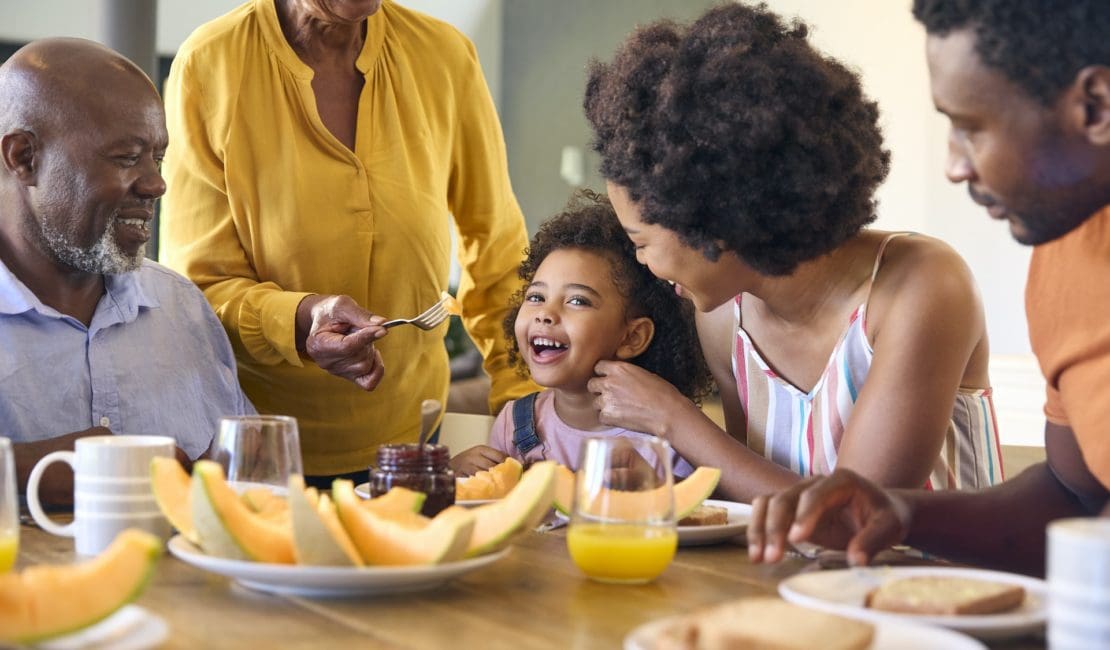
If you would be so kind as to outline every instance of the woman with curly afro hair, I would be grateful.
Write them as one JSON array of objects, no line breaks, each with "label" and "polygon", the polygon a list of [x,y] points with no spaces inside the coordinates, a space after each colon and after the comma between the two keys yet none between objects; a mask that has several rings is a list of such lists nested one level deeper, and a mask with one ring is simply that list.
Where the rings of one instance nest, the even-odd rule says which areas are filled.
[{"label": "woman with curly afro hair", "polygon": [[[712,379],[698,346],[692,306],[637,261],[635,249],[625,234],[607,198],[585,190],[573,198],[565,210],[543,224],[533,239],[518,272],[524,287],[516,293],[502,327],[509,342],[510,362],[546,390],[508,403],[492,426],[489,445],[476,446],[453,457],[451,467],[464,476],[488,468],[511,456],[525,463],[548,459],[576,469],[582,440],[601,435],[634,438],[649,437],[637,431],[602,424],[588,383],[599,360],[623,360],[660,378],[685,400],[696,403],[711,390]],[[684,477],[694,469],[679,457],[671,460],[675,476]]]},{"label": "woman with curly afro hair", "polygon": [[727,430],[723,432],[690,401],[643,369],[619,362],[600,362],[589,389],[596,395],[603,422],[665,437],[689,461],[723,468],[721,492],[743,502],[839,466],[851,468],[886,487],[981,488],[1002,479],[987,369],[989,352],[982,306],[969,269],[951,247],[928,237],[866,229],[875,216],[874,192],[889,171],[875,104],[864,96],[858,76],[808,43],[806,24],[785,21],[764,7],[731,2],[711,10],[688,26],[663,21],[637,29],[608,63],[592,63],[584,103],[611,201],[640,261],[696,305],[702,350],[720,389]]}]

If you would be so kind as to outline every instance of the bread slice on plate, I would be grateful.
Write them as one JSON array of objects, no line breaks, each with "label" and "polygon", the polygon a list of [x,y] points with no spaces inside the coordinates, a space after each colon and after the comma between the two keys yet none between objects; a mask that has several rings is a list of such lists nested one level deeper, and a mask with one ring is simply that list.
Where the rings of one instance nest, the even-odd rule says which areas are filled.
[{"label": "bread slice on plate", "polygon": [[889,580],[867,594],[866,605],[872,609],[895,612],[936,615],[974,615],[1000,613],[1017,608],[1025,600],[1025,589],[1018,585],[972,578],[940,576],[917,576]]},{"label": "bread slice on plate", "polygon": [[774,598],[758,597],[732,601],[678,618],[657,636],[655,650],[809,650],[817,648],[828,650],[864,650],[870,646],[874,635],[874,627],[870,623],[809,609]]},{"label": "bread slice on plate", "polygon": [[679,520],[677,526],[699,526],[724,525],[728,523],[728,509],[724,507],[711,505],[702,504],[685,517]]}]

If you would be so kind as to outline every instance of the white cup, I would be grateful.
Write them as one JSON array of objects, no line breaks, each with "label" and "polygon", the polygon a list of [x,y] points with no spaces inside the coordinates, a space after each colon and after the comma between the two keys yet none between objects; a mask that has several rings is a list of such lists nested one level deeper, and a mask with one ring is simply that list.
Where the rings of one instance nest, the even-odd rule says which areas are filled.
[{"label": "white cup", "polygon": [[1110,518],[1091,518],[1060,519],[1048,526],[1047,576],[1049,585],[1048,630],[1048,644],[1050,648],[1064,650],[1104,649],[1110,647]]},{"label": "white cup", "polygon": [[[137,436],[109,435],[85,437],[77,440],[74,451],[59,451],[46,455],[35,465],[28,480],[27,499],[30,512],[38,525],[54,535],[74,537],[76,552],[81,555],[97,555],[112,542],[118,533],[127,528],[138,528],[167,539],[172,530],[154,500],[150,477],[150,464],[153,457],[174,457],[175,441],[165,436]],[[74,520],[65,526],[54,523],[44,512],[39,499],[38,488],[44,470],[56,460],[69,464],[74,470]]]}]

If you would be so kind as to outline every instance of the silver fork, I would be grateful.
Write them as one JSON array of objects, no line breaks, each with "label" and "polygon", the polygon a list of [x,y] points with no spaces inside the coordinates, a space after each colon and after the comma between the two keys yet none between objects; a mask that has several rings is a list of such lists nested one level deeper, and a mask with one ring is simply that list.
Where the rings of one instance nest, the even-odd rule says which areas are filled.
[{"label": "silver fork", "polygon": [[446,298],[443,298],[422,313],[410,319],[395,319],[387,321],[381,327],[388,328],[398,325],[411,324],[423,330],[429,330],[433,329],[442,323],[449,315],[445,306]]}]

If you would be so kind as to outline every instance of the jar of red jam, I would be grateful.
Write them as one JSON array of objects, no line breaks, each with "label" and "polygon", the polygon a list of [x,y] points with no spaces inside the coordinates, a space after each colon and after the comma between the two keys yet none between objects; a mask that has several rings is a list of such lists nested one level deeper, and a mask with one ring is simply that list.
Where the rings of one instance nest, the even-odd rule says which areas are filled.
[{"label": "jar of red jam", "polygon": [[372,497],[383,495],[396,485],[424,493],[426,497],[421,513],[429,518],[455,503],[455,474],[448,466],[449,452],[445,445],[427,444],[422,447],[417,444],[392,444],[379,446],[377,453],[377,466],[370,468],[370,492]]}]

